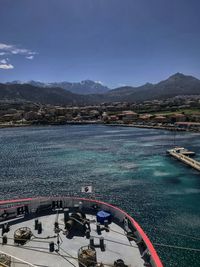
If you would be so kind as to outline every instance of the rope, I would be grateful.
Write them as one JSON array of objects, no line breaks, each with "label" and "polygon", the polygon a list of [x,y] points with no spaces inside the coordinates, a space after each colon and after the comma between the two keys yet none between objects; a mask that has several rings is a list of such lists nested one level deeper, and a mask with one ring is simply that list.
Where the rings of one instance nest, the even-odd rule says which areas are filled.
[{"label": "rope", "polygon": [[[155,246],[159,246],[171,248],[186,250],[191,251],[200,252],[200,249],[196,248],[194,248],[178,246],[171,245],[159,243],[154,243]],[[111,240],[104,238],[104,240],[108,240],[106,241],[117,243],[123,245],[132,247],[137,248],[139,247],[131,245],[130,245],[116,241]],[[121,233],[117,231],[113,230],[108,227],[104,227],[104,228],[109,229],[109,230],[124,236],[129,237],[128,235]],[[192,238],[198,240],[200,240],[200,238],[182,234],[177,234],[178,235]],[[99,238],[101,237],[97,237],[93,236],[91,237]],[[132,238],[131,235],[130,237]],[[163,231],[165,231],[164,229]],[[177,233],[173,233],[175,234]]]},{"label": "rope", "polygon": [[24,263],[28,265],[29,266],[35,267],[36,266],[24,260],[18,258],[7,253],[0,251],[1,254],[5,254],[10,257],[11,257],[11,260],[14,259],[20,262],[20,263]]},{"label": "rope", "polygon": [[[67,259],[66,260],[65,256],[61,255],[58,251],[57,253],[58,255],[63,258],[69,263],[73,266],[76,267],[76,265],[75,265]],[[87,267],[86,265],[85,267]]]},{"label": "rope", "polygon": [[[112,229],[109,227],[105,227],[104,225],[104,229],[106,229],[113,232],[126,237],[134,240],[135,241],[137,240],[134,238],[132,238],[134,237],[127,234],[122,233]],[[94,222],[95,225],[98,225],[96,224],[98,223]]]},{"label": "rope", "polygon": [[[60,250],[61,250],[69,256],[71,257],[69,258],[73,258],[73,256],[71,255],[63,249],[61,247]],[[81,263],[84,267],[88,267],[83,263],[81,261]],[[60,256],[65,257],[63,256],[62,255],[58,253]],[[74,266],[74,263],[73,265],[70,261],[70,263]],[[78,261],[78,257],[76,260]],[[75,266],[75,267],[76,267],[77,266]]]},{"label": "rope", "polygon": [[[130,247],[137,248],[138,250],[138,247],[136,246],[132,246],[134,245],[127,244],[117,241],[112,240],[110,239],[104,238],[105,241],[106,239],[106,241],[118,244]],[[92,237],[100,239],[100,237],[94,236],[90,236]]]},{"label": "rope", "polygon": [[187,237],[192,239],[199,240],[200,242],[200,238],[198,237],[196,237],[189,235],[177,233],[170,230],[160,229],[156,229],[156,231],[161,231],[162,233],[162,231],[171,233],[172,234],[180,236]]},{"label": "rope", "polygon": [[196,248],[185,247],[172,245],[165,244],[159,243],[154,243],[155,246],[165,247],[179,249],[191,251],[200,252],[200,249]]},{"label": "rope", "polygon": [[[81,263],[84,267],[87,267],[84,263],[80,262],[80,260],[76,257],[70,256],[66,256],[62,255],[62,256],[74,259]],[[101,262],[95,262],[90,260],[91,263],[100,264],[102,264],[106,266],[113,267],[113,265]],[[62,249],[62,251],[69,255],[71,255],[65,251]],[[60,253],[59,255],[61,255]]]},{"label": "rope", "polygon": [[[40,240],[45,239],[56,238],[57,236],[58,235],[44,237],[39,237],[35,236],[32,232],[32,236],[36,239],[42,239]],[[37,242],[37,241],[36,240],[36,242]]]},{"label": "rope", "polygon": [[[27,247],[23,246],[23,247],[18,246],[17,248],[22,249],[35,251],[41,253],[43,253],[51,255],[57,255],[50,252],[37,250],[35,248]],[[64,255],[59,253],[57,253],[58,255],[66,258],[73,259],[78,261],[79,259],[76,257],[70,256],[71,255],[63,250],[66,254],[69,254],[69,256],[68,255]],[[104,266],[113,267],[113,265],[101,262],[93,262],[99,264],[103,264]],[[11,244],[7,244],[7,246],[16,247],[16,246]],[[39,265],[33,265],[29,263],[29,265],[35,267]],[[13,257],[12,255],[11,257]]]},{"label": "rope", "polygon": [[[31,242],[29,241],[33,242],[40,243],[45,243],[49,244],[49,242],[47,241],[39,240],[40,238],[38,237],[39,238],[32,236],[37,239],[38,239],[38,240],[32,239],[28,240],[28,241],[25,239],[21,239],[19,240],[24,241]],[[7,237],[8,240],[14,240],[14,238]],[[48,237],[51,238],[55,238],[58,236],[53,236],[55,237]],[[4,237],[0,236],[1,239]],[[43,238],[46,239],[48,238]],[[43,239],[42,237],[41,239]]]}]

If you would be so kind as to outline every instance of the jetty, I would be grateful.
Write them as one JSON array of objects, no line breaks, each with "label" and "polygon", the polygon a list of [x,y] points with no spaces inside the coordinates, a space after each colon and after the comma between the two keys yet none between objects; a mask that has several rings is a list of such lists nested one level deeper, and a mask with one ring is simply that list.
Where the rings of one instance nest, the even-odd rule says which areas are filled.
[{"label": "jetty", "polygon": [[189,157],[195,155],[195,152],[191,151],[186,150],[188,149],[177,147],[175,147],[175,148],[167,150],[167,153],[171,156],[179,160],[185,164],[199,171],[200,171],[200,162]]}]

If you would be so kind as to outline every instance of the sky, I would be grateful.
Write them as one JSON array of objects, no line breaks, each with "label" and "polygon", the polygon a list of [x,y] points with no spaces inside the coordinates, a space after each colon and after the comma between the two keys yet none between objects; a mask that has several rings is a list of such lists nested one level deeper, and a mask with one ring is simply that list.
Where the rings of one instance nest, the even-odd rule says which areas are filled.
[{"label": "sky", "polygon": [[166,78],[174,73],[179,72],[200,78],[200,0],[194,0],[0,0],[0,82],[18,80],[25,81],[32,80],[48,82],[59,81],[67,81],[76,82],[88,79],[100,82],[112,88],[127,85],[137,86],[149,82],[155,83]]}]

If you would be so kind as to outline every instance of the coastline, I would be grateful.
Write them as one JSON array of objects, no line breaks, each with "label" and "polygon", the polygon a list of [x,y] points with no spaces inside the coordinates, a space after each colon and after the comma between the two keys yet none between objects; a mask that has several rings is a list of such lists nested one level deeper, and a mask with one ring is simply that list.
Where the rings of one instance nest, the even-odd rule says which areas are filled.
[{"label": "coastline", "polygon": [[165,126],[160,126],[156,125],[154,126],[146,125],[130,124],[104,124],[108,126],[112,126],[116,127],[114,126],[127,127],[143,128],[146,129],[158,129],[162,130],[175,131],[189,131],[193,132],[195,131],[189,130],[188,130],[180,128]]},{"label": "coastline", "polygon": [[148,125],[131,124],[115,123],[106,123],[99,121],[80,121],[74,122],[76,121],[69,121],[71,122],[62,123],[58,123],[40,124],[33,123],[19,124],[0,124],[0,129],[11,128],[29,127],[34,126],[41,127],[48,126],[52,126],[71,125],[89,125],[87,124],[96,125],[102,125],[116,127],[130,127],[148,129],[154,129],[172,131],[187,132],[191,132],[200,133],[200,131],[197,129],[193,130],[195,129],[178,128],[174,126]]}]

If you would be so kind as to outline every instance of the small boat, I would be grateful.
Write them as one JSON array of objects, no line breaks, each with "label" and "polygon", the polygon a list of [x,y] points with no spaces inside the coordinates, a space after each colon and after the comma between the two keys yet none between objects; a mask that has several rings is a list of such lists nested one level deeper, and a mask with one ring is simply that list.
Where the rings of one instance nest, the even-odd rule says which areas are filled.
[{"label": "small boat", "polygon": [[187,156],[194,156],[195,154],[195,152],[191,151],[190,151],[187,149],[183,147],[175,147],[169,150],[167,150],[168,154],[170,151],[175,152],[179,154],[181,154]]}]

